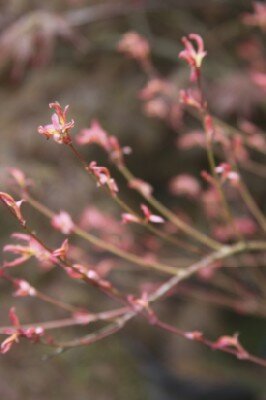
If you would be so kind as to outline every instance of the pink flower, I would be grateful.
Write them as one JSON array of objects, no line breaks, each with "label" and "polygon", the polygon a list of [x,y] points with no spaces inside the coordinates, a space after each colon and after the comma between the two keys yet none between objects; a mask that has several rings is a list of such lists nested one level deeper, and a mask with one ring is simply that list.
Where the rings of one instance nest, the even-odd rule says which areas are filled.
[{"label": "pink flower", "polygon": [[[142,204],[140,208],[144,215],[144,222],[149,223],[147,222],[158,223],[163,223],[165,222],[163,218],[157,215],[151,214],[150,210],[149,209],[146,205]],[[143,221],[142,219],[135,215],[129,213],[125,213],[123,214],[122,215],[122,222],[125,223],[142,223]]]},{"label": "pink flower", "polygon": [[65,239],[59,248],[53,251],[52,256],[60,259],[65,260],[67,258],[67,254],[69,249],[69,244],[68,239]]},{"label": "pink flower", "polygon": [[123,155],[127,155],[131,153],[132,151],[130,147],[128,146],[122,148],[120,145],[118,140],[116,136],[109,136],[109,151],[108,151],[110,159],[112,162],[118,165],[122,165],[124,162]]},{"label": "pink flower", "polygon": [[86,128],[81,130],[77,136],[76,139],[77,143],[81,145],[96,143],[97,144],[103,148],[108,152],[109,150],[108,136],[107,132],[103,129],[97,120],[92,120],[90,128]]},{"label": "pink flower", "polygon": [[1,354],[5,354],[6,353],[10,350],[13,345],[14,344],[19,342],[18,338],[20,334],[14,333],[13,334],[9,336],[1,343],[0,350]]},{"label": "pink flower", "polygon": [[74,226],[74,224],[71,217],[68,213],[64,211],[60,211],[60,213],[53,216],[51,223],[54,228],[58,230],[62,233],[66,235],[70,234],[73,230]]},{"label": "pink flower", "polygon": [[178,176],[171,179],[169,186],[170,192],[175,195],[179,196],[181,195],[189,197],[193,199],[196,199],[199,195],[201,191],[201,188],[199,182],[192,176],[187,174],[183,174]]},{"label": "pink flower", "polygon": [[122,216],[122,222],[125,223],[141,223],[141,219],[139,218],[135,215],[128,213],[123,213]]},{"label": "pink flower", "polygon": [[217,341],[212,344],[212,348],[215,349],[228,349],[232,348],[236,350],[237,352],[237,357],[240,359],[247,359],[249,356],[248,352],[247,352],[239,342],[238,338],[238,334],[236,334],[232,336],[222,336],[217,339]]},{"label": "pink flower", "polygon": [[239,182],[239,176],[237,172],[232,170],[232,168],[230,164],[226,163],[223,163],[221,164],[215,168],[216,173],[222,176],[222,182],[229,181],[232,185],[237,186]]},{"label": "pink flower", "polygon": [[[199,72],[204,58],[207,54],[207,53],[204,49],[204,43],[202,38],[200,35],[191,33],[193,34],[188,34],[188,37],[184,37],[183,36],[182,41],[185,47],[185,49],[179,53],[179,58],[184,59],[188,64],[191,68],[191,80],[194,81],[199,78]],[[197,47],[193,47],[192,41],[194,41],[195,42]]]},{"label": "pink flower", "polygon": [[135,32],[129,32],[125,34],[124,34],[122,38],[118,44],[118,51],[125,54],[126,55],[130,58],[137,59],[135,60],[141,61],[145,60],[149,57],[150,51],[149,45],[147,40],[142,36]]},{"label": "pink flower", "polygon": [[66,114],[69,106],[65,106],[64,111],[58,102],[49,103],[49,107],[55,110],[55,112],[52,116],[52,123],[44,126],[39,126],[38,132],[43,135],[48,139],[51,137],[58,143],[63,144],[61,143],[67,144],[71,143],[71,138],[69,132],[74,126],[74,121],[73,119],[69,122],[66,121]]},{"label": "pink flower", "polygon": [[27,281],[19,279],[15,279],[13,282],[13,283],[16,288],[16,290],[13,295],[16,297],[23,297],[30,296],[32,297],[36,295],[36,291],[35,288],[30,285]]},{"label": "pink flower", "polygon": [[12,212],[22,225],[25,225],[26,223],[25,219],[23,217],[20,208],[21,208],[21,204],[25,201],[24,200],[16,201],[13,199],[13,197],[8,194],[4,192],[0,192],[0,200],[9,207]]},{"label": "pink flower", "polygon": [[146,205],[142,204],[141,207],[141,209],[144,215],[146,222],[159,223],[163,223],[165,222],[163,218],[160,216],[152,214],[148,207]]},{"label": "pink flower", "polygon": [[93,144],[93,143],[97,144],[105,150],[109,156],[112,162],[116,164],[123,164],[123,155],[131,153],[131,149],[128,147],[121,148],[117,138],[108,134],[102,127],[97,120],[93,120],[90,127],[86,129],[82,129],[76,138],[78,144],[82,145],[89,144]]},{"label": "pink flower", "polygon": [[14,233],[16,234],[12,234],[12,237],[26,243],[23,245],[14,245],[12,244],[4,246],[3,251],[19,256],[12,261],[4,261],[4,267],[14,267],[22,264],[34,256],[39,260],[42,266],[47,267],[51,266],[53,260],[50,253],[38,242],[28,234]]},{"label": "pink flower", "polygon": [[18,317],[16,314],[14,306],[9,310],[9,317],[12,324],[15,327],[7,329],[5,333],[9,335],[2,343],[0,347],[0,351],[3,355],[8,352],[14,344],[19,342],[19,338],[23,337],[29,340],[34,343],[38,342],[44,334],[44,330],[41,326],[37,327],[22,328]]},{"label": "pink flower", "polygon": [[186,90],[182,89],[179,92],[179,99],[182,104],[193,107],[197,109],[201,109],[201,105],[199,100],[198,91],[189,89]]},{"label": "pink flower", "polygon": [[96,165],[98,164],[94,161],[92,161],[87,168],[88,171],[93,174],[97,181],[97,186],[107,186],[112,196],[115,196],[116,194],[119,190],[117,185],[115,181],[111,176],[109,170],[105,167],[101,167]]}]

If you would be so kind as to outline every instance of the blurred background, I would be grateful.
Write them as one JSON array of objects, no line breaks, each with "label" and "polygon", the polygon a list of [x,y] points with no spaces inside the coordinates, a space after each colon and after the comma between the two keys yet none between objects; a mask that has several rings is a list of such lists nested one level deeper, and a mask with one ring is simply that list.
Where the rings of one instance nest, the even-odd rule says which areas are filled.
[{"label": "blurred background", "polygon": [[[200,148],[185,152],[176,145],[180,134],[200,128],[195,121],[187,115],[181,124],[177,115],[172,124],[166,123],[153,108],[146,107],[139,94],[147,82],[147,78],[137,63],[126,58],[117,51],[117,44],[123,34],[134,30],[149,39],[153,62],[160,74],[180,90],[188,81],[188,68],[178,60],[178,53],[181,49],[181,37],[192,32],[199,33],[204,39],[209,54],[204,66],[204,84],[211,110],[215,115],[234,126],[245,120],[251,120],[261,127],[265,126],[265,91],[250,78],[251,58],[259,63],[259,54],[265,54],[265,36],[258,28],[245,25],[242,21],[243,13],[252,12],[252,2],[248,0],[123,0],[90,1],[86,0],[10,0],[0,2],[0,118],[1,122],[0,173],[1,190],[8,190],[6,167],[20,167],[35,183],[33,190],[37,197],[55,211],[66,210],[78,221],[84,207],[96,205],[102,212],[119,219],[119,211],[88,179],[73,157],[65,148],[43,138],[37,132],[37,126],[46,124],[50,119],[49,102],[57,100],[63,105],[70,104],[69,116],[75,119],[75,131],[88,126],[93,118],[97,118],[108,132],[117,135],[122,144],[131,147],[133,151],[127,160],[130,169],[140,178],[152,184],[156,196],[174,208],[178,208],[191,215],[200,223],[199,210],[192,201],[176,199],[169,192],[169,182],[176,174],[187,172],[198,177],[202,169],[207,168],[206,156]],[[141,319],[128,324],[124,331],[90,347],[71,350],[62,355],[49,358],[50,351],[43,347],[33,346],[23,342],[0,360],[0,397],[9,400],[83,399],[112,400],[172,400],[220,399],[225,400],[266,399],[265,371],[261,368],[209,350],[199,345],[163,333],[147,325]],[[241,332],[241,339],[250,352],[266,357],[266,327],[263,319],[235,313],[198,298],[192,299],[178,293],[158,307],[160,313],[174,325],[187,330],[201,330],[214,339],[223,333]],[[88,291],[81,285],[74,285],[64,275],[53,270],[40,272],[31,261],[22,270],[17,268],[16,276],[28,276],[35,285],[55,297],[99,311],[108,307],[108,301],[99,299],[97,291]],[[12,299],[10,286],[5,282],[0,282],[0,309],[1,325],[6,325],[9,307],[15,304],[23,322],[42,321],[65,316],[49,306],[30,299]],[[45,219],[25,205],[25,212],[30,218],[32,227],[53,246],[60,244],[60,235],[53,232]],[[253,167],[242,171],[259,203],[265,208],[265,190],[261,176],[253,173],[257,162],[263,162],[262,156],[255,154]],[[19,229],[2,208],[0,214],[0,246],[10,242],[9,235]],[[106,156],[95,146],[81,150],[88,160],[99,159],[99,164],[106,163]],[[131,291],[132,277],[138,282],[138,273],[124,274],[113,277]],[[125,190],[124,198],[135,207],[137,199]],[[72,329],[71,335],[80,334],[79,329]],[[93,251],[83,243],[82,249],[89,252]],[[120,184],[124,182],[114,173]],[[132,240],[129,227],[128,240]],[[173,257],[170,249],[167,257]],[[112,237],[118,233],[110,231]]]}]

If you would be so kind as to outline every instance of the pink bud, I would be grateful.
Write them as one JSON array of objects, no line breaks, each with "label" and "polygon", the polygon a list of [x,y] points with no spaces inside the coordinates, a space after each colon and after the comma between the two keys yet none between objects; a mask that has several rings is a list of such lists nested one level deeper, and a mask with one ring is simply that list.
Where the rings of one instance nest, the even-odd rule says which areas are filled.
[{"label": "pink bud", "polygon": [[66,259],[69,247],[68,239],[65,239],[62,244],[61,247],[53,251],[53,256],[57,258],[60,258],[64,260]]},{"label": "pink bud", "polygon": [[27,281],[23,280],[16,279],[14,282],[14,284],[16,288],[16,290],[14,294],[15,297],[36,296],[36,291]]},{"label": "pink bud", "polygon": [[27,223],[23,217],[20,208],[21,208],[21,204],[25,201],[24,200],[16,201],[13,199],[13,197],[8,194],[4,192],[0,192],[0,200],[4,203],[10,208],[12,212],[23,226],[24,225]]},{"label": "pink bud", "polygon": [[192,332],[185,332],[184,335],[187,339],[191,340],[200,341],[203,337],[203,333],[198,331],[194,331]]},{"label": "pink bud", "polygon": [[239,342],[238,338],[238,334],[236,334],[232,336],[222,336],[217,339],[218,340],[211,345],[215,349],[234,348],[236,349],[237,353],[237,357],[240,359],[247,359],[249,356],[248,352],[245,350]]},{"label": "pink bud", "polygon": [[122,222],[125,223],[141,223],[141,220],[136,216],[132,214],[127,213],[123,213],[122,216]]},{"label": "pink bud", "polygon": [[68,213],[64,211],[60,211],[60,213],[53,216],[51,223],[54,228],[58,230],[62,233],[67,235],[69,234],[73,231],[74,225],[73,221],[72,221],[71,217]]},{"label": "pink bud", "polygon": [[118,45],[118,51],[125,54],[129,57],[140,61],[146,60],[149,56],[150,51],[148,41],[142,36],[135,32],[129,32],[125,34],[124,34]]}]

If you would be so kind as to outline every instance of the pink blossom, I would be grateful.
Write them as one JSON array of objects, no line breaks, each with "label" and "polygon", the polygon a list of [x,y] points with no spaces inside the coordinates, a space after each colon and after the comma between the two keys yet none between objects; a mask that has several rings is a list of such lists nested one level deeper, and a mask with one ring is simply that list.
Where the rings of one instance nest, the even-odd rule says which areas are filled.
[{"label": "pink blossom", "polygon": [[12,324],[15,328],[6,329],[6,334],[9,335],[2,343],[0,349],[0,353],[4,354],[8,352],[14,344],[19,342],[19,338],[23,337],[29,340],[34,343],[38,342],[44,334],[44,330],[41,326],[37,327],[22,328],[14,307],[12,307],[9,312],[9,317]]},{"label": "pink blossom", "polygon": [[142,36],[139,34],[135,32],[129,32],[125,34],[124,34],[121,40],[119,41],[118,46],[118,51],[125,54],[126,55],[130,58],[136,59],[136,60],[140,61],[144,61],[149,57],[150,51],[149,45],[147,40]]},{"label": "pink blossom", "polygon": [[103,148],[108,152],[109,150],[108,135],[107,133],[102,127],[97,120],[92,120],[90,128],[86,128],[81,130],[77,136],[76,139],[77,143],[81,145],[90,144],[95,143],[99,145]]},{"label": "pink blossom", "polygon": [[4,192],[0,192],[0,200],[9,207],[12,212],[22,225],[25,225],[26,223],[26,222],[22,215],[21,210],[21,205],[24,201],[25,200],[15,201],[13,198],[13,197],[8,194]]},{"label": "pink blossom", "polygon": [[232,348],[236,350],[237,352],[237,357],[240,359],[247,359],[249,356],[248,352],[247,352],[239,342],[238,338],[238,334],[236,334],[232,336],[222,336],[217,339],[217,341],[212,344],[212,348],[215,349],[224,349],[228,348],[228,349]]},{"label": "pink blossom", "polygon": [[43,135],[48,139],[51,137],[58,143],[63,144],[61,143],[67,144],[71,143],[71,138],[69,132],[74,126],[74,121],[73,119],[69,122],[66,121],[66,114],[69,107],[70,106],[66,106],[63,110],[59,102],[49,103],[49,107],[55,110],[55,112],[52,116],[52,123],[44,126],[39,126],[38,132]]},{"label": "pink blossom", "polygon": [[[141,210],[144,215],[144,220],[147,224],[149,222],[156,223],[163,223],[165,222],[163,218],[160,216],[152,214],[147,206],[143,204],[141,204],[140,209],[141,207]],[[125,213],[123,214],[122,215],[122,222],[125,223],[142,223],[143,221],[142,219],[135,215],[129,213]]]},{"label": "pink blossom", "polygon": [[181,89],[179,92],[179,99],[181,103],[195,108],[199,110],[201,109],[201,107],[198,90],[186,89],[188,90]]},{"label": "pink blossom", "polygon": [[4,246],[3,251],[17,255],[19,256],[13,260],[8,262],[6,260],[4,263],[4,267],[14,267],[22,264],[34,256],[39,260],[42,266],[47,267],[51,266],[53,260],[50,253],[38,242],[28,234],[14,233],[16,234],[12,234],[12,237],[21,241],[25,243],[25,245],[14,245],[12,244]]},{"label": "pink blossom", "polygon": [[182,174],[171,179],[169,186],[170,192],[175,195],[179,196],[181,195],[186,196],[190,198],[195,199],[200,195],[201,189],[200,185],[196,178],[190,175],[186,174]]},{"label": "pink blossom", "polygon": [[93,174],[97,181],[97,186],[107,186],[112,196],[115,196],[116,194],[119,190],[117,185],[115,181],[111,176],[109,170],[105,167],[97,166],[97,163],[94,161],[92,161],[87,168],[88,171]]},{"label": "pink blossom", "polygon": [[163,223],[165,222],[163,218],[160,216],[152,214],[148,207],[146,205],[142,204],[141,207],[141,209],[144,215],[146,222],[159,223]]},{"label": "pink blossom", "polygon": [[226,163],[223,163],[221,164],[215,168],[216,173],[222,176],[222,182],[229,181],[232,185],[237,186],[239,182],[239,176],[237,172],[232,170],[232,168],[230,164]]},{"label": "pink blossom", "polygon": [[9,336],[1,343],[0,350],[1,354],[5,354],[6,353],[10,350],[13,345],[14,344],[19,342],[18,337],[20,336],[16,333],[13,334]]},{"label": "pink blossom", "polygon": [[119,165],[123,164],[124,162],[123,156],[126,155],[131,154],[132,150],[129,146],[124,147],[122,148],[116,136],[109,136],[109,156],[111,161],[116,164]]},{"label": "pink blossom", "polygon": [[54,228],[58,230],[62,233],[66,235],[70,234],[73,230],[74,228],[74,224],[71,217],[68,213],[64,211],[60,211],[60,213],[53,216],[51,223]]},{"label": "pink blossom", "polygon": [[125,223],[140,223],[142,222],[140,218],[135,215],[128,213],[123,213],[122,216],[122,222]]},{"label": "pink blossom", "polygon": [[59,248],[53,251],[52,256],[64,260],[67,258],[67,254],[69,249],[69,244],[68,239],[65,239]]},{"label": "pink blossom", "polygon": [[82,145],[89,144],[93,144],[93,143],[97,144],[105,150],[109,156],[112,162],[116,164],[123,164],[123,155],[131,153],[131,148],[127,147],[122,148],[119,143],[118,139],[114,136],[108,135],[109,134],[105,131],[97,120],[93,120],[90,127],[86,129],[82,129],[76,138],[78,144]]},{"label": "pink blossom", "polygon": [[16,288],[16,290],[13,295],[16,297],[21,297],[30,296],[32,297],[36,295],[36,291],[35,288],[30,285],[29,282],[26,281],[21,279],[15,279],[13,282],[13,283]]},{"label": "pink blossom", "polygon": [[[194,81],[198,78],[200,69],[204,58],[207,54],[207,53],[204,49],[204,43],[202,38],[200,35],[191,33],[193,34],[188,34],[188,37],[184,37],[183,36],[182,41],[185,47],[185,49],[179,53],[179,58],[184,59],[188,64],[191,68],[191,80]],[[195,48],[191,41],[195,41],[196,46]]]}]

